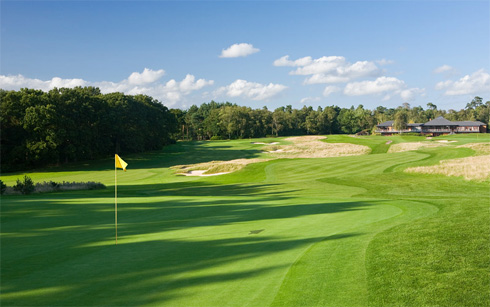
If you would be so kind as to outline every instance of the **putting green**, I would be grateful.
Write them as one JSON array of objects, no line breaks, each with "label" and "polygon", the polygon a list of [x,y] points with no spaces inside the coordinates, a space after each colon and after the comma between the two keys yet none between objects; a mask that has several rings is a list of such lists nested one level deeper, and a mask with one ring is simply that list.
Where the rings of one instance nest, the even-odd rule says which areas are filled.
[{"label": "putting green", "polygon": [[[235,173],[213,177],[187,177],[174,175],[169,167],[173,165],[242,158],[268,158],[254,140],[179,143],[160,152],[124,157],[129,164],[127,172],[118,171],[118,246],[114,245],[113,160],[107,160],[33,172],[29,174],[34,180],[100,181],[109,186],[107,190],[40,194],[2,197],[1,301],[4,306],[135,305],[207,306],[338,306],[403,305],[489,306],[488,277],[490,259],[489,182],[471,182],[455,177],[403,173],[405,167],[436,164],[439,160],[473,155],[474,151],[456,145],[484,140],[468,136],[453,137],[457,142],[443,148],[430,148],[407,152],[388,154],[384,138],[329,136],[328,141],[340,140],[368,146],[374,151],[370,155],[316,159],[280,159],[250,165]],[[21,173],[2,177],[10,186]],[[396,144],[407,140],[397,136],[392,138]],[[419,141],[423,138],[410,137],[408,141]]]}]

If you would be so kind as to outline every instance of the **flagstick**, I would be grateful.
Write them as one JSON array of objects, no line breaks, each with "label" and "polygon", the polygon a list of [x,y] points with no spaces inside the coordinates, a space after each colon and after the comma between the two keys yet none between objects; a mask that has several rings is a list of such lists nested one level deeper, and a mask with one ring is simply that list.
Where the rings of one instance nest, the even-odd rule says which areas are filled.
[{"label": "flagstick", "polygon": [[117,245],[117,167],[115,167],[115,245]]}]

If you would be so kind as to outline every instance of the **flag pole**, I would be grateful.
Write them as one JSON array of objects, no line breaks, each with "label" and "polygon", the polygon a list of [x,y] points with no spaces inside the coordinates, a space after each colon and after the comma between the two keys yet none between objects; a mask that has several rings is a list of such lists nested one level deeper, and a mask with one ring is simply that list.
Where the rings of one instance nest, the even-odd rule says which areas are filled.
[{"label": "flag pole", "polygon": [[117,167],[115,163],[115,245],[117,245]]}]

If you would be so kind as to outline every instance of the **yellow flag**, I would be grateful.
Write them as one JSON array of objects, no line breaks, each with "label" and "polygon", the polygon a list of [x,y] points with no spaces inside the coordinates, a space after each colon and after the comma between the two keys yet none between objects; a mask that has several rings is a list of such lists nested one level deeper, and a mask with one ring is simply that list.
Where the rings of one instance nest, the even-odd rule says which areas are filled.
[{"label": "yellow flag", "polygon": [[124,170],[125,172],[126,170],[126,168],[128,164],[123,160],[116,154],[115,157],[115,166],[116,168],[120,168]]}]

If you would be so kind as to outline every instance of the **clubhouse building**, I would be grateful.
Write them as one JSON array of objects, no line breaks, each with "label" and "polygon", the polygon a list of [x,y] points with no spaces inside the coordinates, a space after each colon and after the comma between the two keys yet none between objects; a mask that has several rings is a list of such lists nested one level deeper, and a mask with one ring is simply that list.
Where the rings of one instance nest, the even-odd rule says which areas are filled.
[{"label": "clubhouse building", "polygon": [[477,121],[469,121],[453,122],[448,120],[441,116],[426,123],[421,123],[407,124],[404,130],[395,130],[393,126],[395,121],[388,121],[377,125],[378,130],[375,132],[385,135],[390,135],[404,133],[419,133],[425,135],[435,136],[452,134],[463,133],[485,133],[487,129],[487,124]]}]

